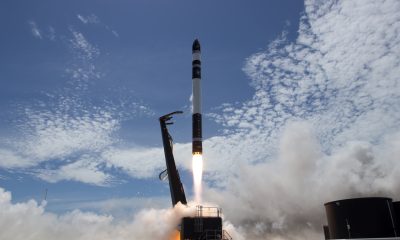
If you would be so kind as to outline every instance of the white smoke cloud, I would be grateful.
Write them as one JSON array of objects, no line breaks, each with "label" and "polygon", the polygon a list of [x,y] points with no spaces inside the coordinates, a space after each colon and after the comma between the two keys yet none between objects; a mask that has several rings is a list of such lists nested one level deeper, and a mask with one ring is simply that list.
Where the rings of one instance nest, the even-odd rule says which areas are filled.
[{"label": "white smoke cloud", "polygon": [[144,197],[142,192],[137,192],[134,197],[122,198],[111,198],[96,200],[91,199],[85,200],[80,200],[72,199],[74,200],[62,199],[48,199],[48,202],[51,202],[50,211],[72,211],[76,209],[87,211],[94,211],[94,212],[108,215],[112,215],[113,217],[119,221],[124,220],[128,220],[132,218],[132,214],[140,211],[144,209],[148,209],[152,208],[159,209],[165,209],[170,208],[171,204],[171,200],[169,196],[155,197]]},{"label": "white smoke cloud", "polygon": [[45,203],[39,204],[34,200],[18,203],[12,203],[11,194],[0,187],[0,226],[2,230],[0,233],[0,239],[27,240],[45,240],[49,239],[69,240],[73,239],[78,240],[107,240],[111,239],[126,240],[130,239],[168,240],[171,233],[175,230],[179,223],[181,218],[185,216],[193,216],[195,212],[195,208],[188,207],[177,203],[174,209],[148,209],[140,211],[134,215],[128,220],[124,221],[118,221],[110,215],[100,215],[95,213],[76,210],[59,215],[46,211]]},{"label": "white smoke cloud", "polygon": [[322,239],[322,225],[326,223],[323,203],[338,199],[365,196],[385,196],[400,200],[400,185],[397,180],[400,174],[400,167],[396,159],[400,146],[400,137],[399,133],[388,136],[386,140],[378,145],[372,145],[367,142],[349,142],[346,146],[336,149],[334,153],[328,155],[322,152],[311,125],[303,122],[295,122],[287,125],[280,141],[278,154],[277,158],[266,162],[255,164],[241,164],[234,177],[230,177],[223,189],[211,187],[206,188],[204,196],[210,201],[215,202],[224,208],[227,219],[244,230],[247,239],[307,239]]}]

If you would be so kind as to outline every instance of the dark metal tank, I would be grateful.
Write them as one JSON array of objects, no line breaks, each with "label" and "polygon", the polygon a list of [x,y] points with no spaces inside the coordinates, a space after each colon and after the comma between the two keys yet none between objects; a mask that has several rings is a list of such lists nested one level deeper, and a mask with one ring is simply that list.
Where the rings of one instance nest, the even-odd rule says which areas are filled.
[{"label": "dark metal tank", "polygon": [[397,233],[399,237],[400,233],[400,201],[396,201],[398,202],[393,202],[393,207],[395,214],[397,218]]},{"label": "dark metal tank", "polygon": [[341,239],[364,238],[374,238],[397,237],[398,235],[396,213],[395,215],[392,199],[381,197],[370,197],[368,198],[359,198],[339,200],[325,203],[325,208],[327,216],[329,232],[329,239]]}]

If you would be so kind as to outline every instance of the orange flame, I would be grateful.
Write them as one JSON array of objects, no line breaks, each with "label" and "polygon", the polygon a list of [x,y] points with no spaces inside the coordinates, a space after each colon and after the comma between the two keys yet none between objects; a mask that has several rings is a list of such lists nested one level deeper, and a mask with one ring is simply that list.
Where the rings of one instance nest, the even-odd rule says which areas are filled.
[{"label": "orange flame", "polygon": [[178,230],[174,230],[174,231],[171,235],[169,239],[170,240],[180,240],[180,232]]}]

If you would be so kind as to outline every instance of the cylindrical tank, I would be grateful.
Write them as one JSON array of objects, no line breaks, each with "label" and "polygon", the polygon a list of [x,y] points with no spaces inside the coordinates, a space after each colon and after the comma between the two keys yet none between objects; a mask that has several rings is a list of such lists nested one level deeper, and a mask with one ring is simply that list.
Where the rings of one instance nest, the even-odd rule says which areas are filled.
[{"label": "cylindrical tank", "polygon": [[396,217],[393,206],[392,199],[380,197],[373,197],[369,198],[360,198],[339,200],[325,203],[330,239],[370,238],[398,237]]},{"label": "cylindrical tank", "polygon": [[328,226],[324,225],[323,224],[323,228],[325,239],[326,240],[330,239],[329,228]]},{"label": "cylindrical tank", "polygon": [[397,202],[393,202],[393,206],[394,212],[396,216],[397,220],[397,224],[398,236],[400,235],[400,201],[395,201]]}]

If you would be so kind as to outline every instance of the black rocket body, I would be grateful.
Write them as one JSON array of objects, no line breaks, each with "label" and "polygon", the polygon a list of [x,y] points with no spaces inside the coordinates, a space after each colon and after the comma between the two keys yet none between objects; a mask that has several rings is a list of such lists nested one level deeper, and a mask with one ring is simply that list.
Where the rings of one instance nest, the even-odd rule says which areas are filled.
[{"label": "black rocket body", "polygon": [[192,51],[192,80],[193,84],[192,93],[192,102],[193,106],[192,107],[193,111],[192,120],[192,154],[202,154],[202,126],[201,103],[201,55],[200,44],[197,39],[193,42]]}]

